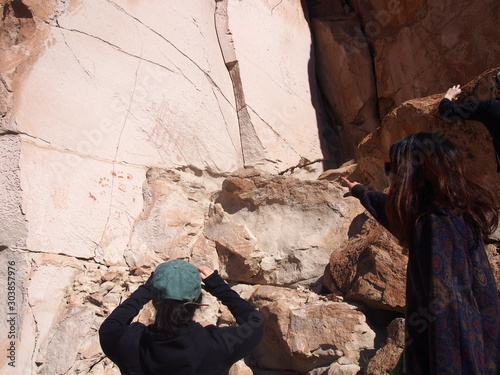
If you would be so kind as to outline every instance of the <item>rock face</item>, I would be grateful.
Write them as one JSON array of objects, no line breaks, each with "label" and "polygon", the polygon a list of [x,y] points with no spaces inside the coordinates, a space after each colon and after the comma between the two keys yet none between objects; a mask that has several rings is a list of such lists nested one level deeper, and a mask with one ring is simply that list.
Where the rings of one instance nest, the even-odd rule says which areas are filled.
[{"label": "rock face", "polygon": [[[260,367],[281,370],[293,370],[303,374],[316,368],[329,366],[333,363],[343,366],[355,366],[360,371],[358,364],[361,351],[374,349],[374,342],[375,334],[367,324],[364,315],[351,305],[345,303],[327,302],[321,301],[316,294],[309,292],[298,293],[287,289],[262,286],[257,289],[252,296],[252,302],[258,306],[266,321],[266,332],[263,341],[256,351],[257,361]],[[294,328],[301,327],[300,333]]]},{"label": "rock face", "polygon": [[[462,150],[466,157],[466,163],[470,171],[486,177],[493,190],[499,193],[500,176],[496,171],[496,165],[491,136],[481,123],[470,121],[447,121],[438,113],[438,105],[444,95],[434,95],[428,97],[411,100],[404,103],[386,116],[381,127],[367,137],[359,146],[361,155],[358,161],[358,165],[352,176],[362,182],[369,183],[376,188],[381,189],[387,187],[387,179],[383,172],[383,163],[388,160],[388,152],[391,144],[407,135],[417,132],[430,132],[435,133],[436,137],[444,136],[450,140]],[[471,100],[485,100],[491,98],[492,79],[500,69],[495,67],[484,72],[470,82],[464,85],[460,100],[464,102]],[[424,148],[422,152],[432,151]]]},{"label": "rock face", "polygon": [[[44,142],[68,153],[58,169],[69,170],[85,156],[114,162],[172,168],[188,166],[217,173],[231,171],[245,165],[255,164],[271,171],[280,171],[298,164],[301,159],[312,161],[322,158],[318,143],[318,130],[308,75],[309,50],[311,42],[308,27],[299,3],[279,6],[263,1],[247,8],[239,2],[226,3],[226,30],[221,27],[219,19],[223,2],[202,2],[190,12],[189,20],[183,17],[188,11],[183,4],[161,4],[139,7],[130,2],[112,3],[72,1],[70,5],[61,1],[55,6],[26,3],[39,40],[29,40],[22,44],[19,35],[8,40],[11,55],[4,58],[12,71],[6,71],[6,89],[23,91],[12,98],[12,109],[5,119],[5,127],[29,135],[37,145]],[[267,23],[274,36],[265,43],[255,43],[261,30],[242,23],[249,13]],[[295,48],[303,49],[291,59],[283,57],[292,40]],[[259,93],[265,82],[269,96],[277,102],[270,106]],[[6,20],[17,18],[13,5],[6,5]],[[262,68],[270,58],[275,62],[279,60],[274,71]],[[238,81],[227,70],[236,64],[239,68]],[[28,57],[12,47],[16,42]],[[227,51],[228,43],[233,47],[231,57]],[[225,38],[228,33],[233,34],[231,43]],[[70,123],[72,132],[65,131]],[[19,66],[27,68],[21,74]]]},{"label": "rock face", "polygon": [[404,251],[392,235],[370,217],[363,226],[360,234],[348,240],[346,244],[332,253],[329,265],[325,272],[325,285],[331,292],[342,295],[346,300],[360,302],[373,309],[388,310],[404,313],[405,301],[405,289],[407,256],[403,254]]},{"label": "rock face", "polygon": [[[358,0],[356,8],[360,13],[375,54],[374,67],[377,74],[377,89],[381,116],[384,116],[397,106],[410,99],[443,92],[450,86],[459,82],[464,83],[480,74],[487,69],[498,65],[499,50],[491,47],[495,42],[494,30],[498,30],[496,20],[500,13],[500,4],[494,0],[469,2],[450,7],[446,2],[429,2],[419,1],[411,2],[393,1],[387,2]],[[483,17],[486,13],[492,16]],[[448,23],[444,20],[455,20]]]},{"label": "rock face", "polygon": [[336,243],[346,240],[352,217],[362,211],[357,203],[342,199],[344,190],[335,185],[325,181],[301,181],[295,178],[256,176],[247,178],[231,177],[225,180],[216,202],[225,211],[216,213],[205,226],[205,235],[216,243],[219,254],[223,253],[226,260],[224,265],[228,278],[239,282],[280,285],[289,285],[307,282],[315,282],[318,278],[318,270],[324,268]]},{"label": "rock face", "polygon": [[315,38],[315,48],[319,81],[324,98],[328,116],[341,140],[339,145],[345,161],[359,155],[355,146],[369,133],[379,126],[384,117],[401,104],[409,100],[444,92],[448,88],[457,83],[463,85],[488,69],[498,66],[500,51],[496,42],[498,31],[497,21],[500,16],[500,3],[494,0],[480,0],[450,4],[443,1],[355,0],[347,2],[333,2],[326,0],[308,0],[313,34]]},{"label": "rock face", "polygon": [[[387,341],[376,340],[369,310],[402,312],[404,255],[387,233],[363,216],[363,208],[337,183],[338,176],[349,174],[378,188],[386,187],[381,168],[389,143],[412,131],[440,129],[467,151],[470,163],[499,187],[489,135],[473,123],[445,124],[436,113],[437,96],[405,101],[414,97],[438,93],[497,65],[500,52],[490,41],[497,30],[499,5],[492,0],[455,5],[451,13],[442,8],[444,3],[359,1],[352,2],[255,0],[178,1],[87,0],[0,0],[0,280],[0,300],[5,319],[0,324],[0,351],[1,374],[118,374],[118,369],[102,353],[96,332],[106,316],[147,278],[160,262],[180,257],[216,269],[264,313],[267,330],[262,346],[231,369],[231,374],[335,375],[360,373],[381,374],[393,365],[402,346],[390,327]],[[196,316],[203,324],[234,324],[232,316],[218,302],[206,295],[209,305]],[[467,85],[465,96],[485,96],[490,71]],[[495,243],[487,247],[498,278],[500,261]],[[155,311],[148,304],[137,319],[149,323]],[[357,156],[360,160],[324,174],[324,167],[336,167]]]},{"label": "rock face", "polygon": [[377,351],[377,353],[370,361],[367,367],[367,375],[374,375],[391,374],[403,351],[405,340],[405,334],[404,319],[400,318],[397,318],[388,325],[387,329],[388,337],[384,347]]}]

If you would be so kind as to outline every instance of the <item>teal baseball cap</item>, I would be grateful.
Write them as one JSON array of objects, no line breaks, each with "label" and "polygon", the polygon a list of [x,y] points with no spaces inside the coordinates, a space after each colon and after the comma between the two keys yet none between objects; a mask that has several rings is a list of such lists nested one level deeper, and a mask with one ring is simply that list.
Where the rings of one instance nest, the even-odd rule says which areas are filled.
[{"label": "teal baseball cap", "polygon": [[201,292],[201,277],[197,268],[192,264],[181,259],[176,259],[158,265],[153,274],[152,280],[153,294],[153,301],[156,302],[163,299],[171,299],[186,302],[194,302],[199,299]]}]

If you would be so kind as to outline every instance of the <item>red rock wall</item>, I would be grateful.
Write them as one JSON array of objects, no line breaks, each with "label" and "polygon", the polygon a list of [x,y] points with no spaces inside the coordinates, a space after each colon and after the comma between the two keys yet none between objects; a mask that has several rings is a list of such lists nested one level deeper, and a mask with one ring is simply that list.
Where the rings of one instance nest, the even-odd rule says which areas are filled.
[{"label": "red rock wall", "polygon": [[[443,1],[355,0],[334,5],[325,0],[307,0],[315,40],[318,78],[326,102],[325,106],[331,110],[330,123],[340,135],[344,161],[358,154],[353,144],[359,143],[366,133],[372,131],[389,112],[407,100],[444,92],[453,84],[464,84],[488,69],[498,66],[500,61],[500,47],[498,43],[500,11],[500,2],[494,0],[458,1]],[[324,31],[329,28],[334,37]],[[374,111],[378,111],[378,116],[371,115]]]}]

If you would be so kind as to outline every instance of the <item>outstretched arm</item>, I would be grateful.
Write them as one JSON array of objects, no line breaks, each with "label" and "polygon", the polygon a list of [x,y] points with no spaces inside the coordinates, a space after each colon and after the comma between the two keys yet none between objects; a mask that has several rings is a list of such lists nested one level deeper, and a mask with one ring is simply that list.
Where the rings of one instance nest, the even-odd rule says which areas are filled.
[{"label": "outstretched arm", "polygon": [[383,226],[390,231],[388,223],[387,215],[385,209],[385,203],[387,198],[387,194],[367,187],[357,182],[350,182],[346,177],[341,177],[342,182],[348,187],[352,195],[360,200],[360,202],[371,215]]},{"label": "outstretched arm", "polygon": [[150,277],[146,283],[142,285],[127,299],[114,310],[102,324],[99,330],[100,343],[104,353],[112,360],[115,361],[118,355],[118,344],[126,326],[130,324],[132,320],[136,317],[145,304],[151,300],[151,292]]},{"label": "outstretched arm", "polygon": [[238,327],[225,327],[220,329],[221,339],[226,345],[229,351],[228,363],[233,363],[249,354],[258,344],[263,337],[264,329],[264,323],[261,314],[249,303],[241,298],[220,276],[217,271],[213,271],[206,267],[198,267],[203,281],[205,285],[205,290],[220,300],[230,311],[235,318],[239,325]]},{"label": "outstretched arm", "polygon": [[442,116],[449,120],[454,121],[462,120],[481,121],[488,115],[490,103],[489,101],[478,101],[468,102],[464,104],[458,104],[453,102],[461,92],[460,85],[455,85],[448,89],[445,94],[439,105],[439,111]]}]

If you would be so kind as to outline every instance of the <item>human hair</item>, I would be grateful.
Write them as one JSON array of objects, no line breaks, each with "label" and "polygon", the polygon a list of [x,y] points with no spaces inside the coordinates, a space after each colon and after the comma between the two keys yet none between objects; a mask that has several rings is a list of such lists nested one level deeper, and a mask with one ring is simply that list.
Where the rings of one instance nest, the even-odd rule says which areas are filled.
[{"label": "human hair", "polygon": [[201,294],[196,303],[186,302],[170,299],[164,299],[154,302],[154,306],[156,311],[155,319],[152,327],[156,332],[171,333],[176,333],[179,328],[189,325],[192,320],[201,300]]},{"label": "human hair", "polygon": [[413,237],[414,226],[426,207],[439,207],[463,214],[464,218],[473,226],[476,238],[481,234],[486,237],[496,229],[498,222],[498,208],[495,194],[486,188],[483,181],[476,180],[472,181],[466,174],[464,157],[454,144],[441,135],[434,133],[417,133],[407,136],[392,144],[389,151],[390,161],[391,184],[386,203],[386,210],[390,228],[403,244],[409,244]]}]

